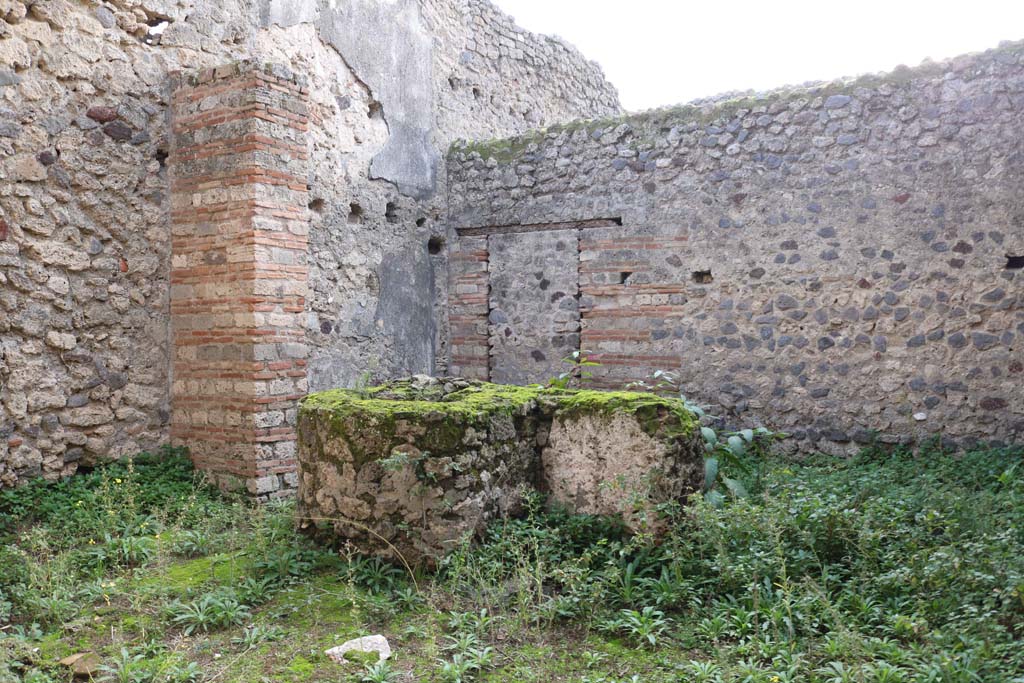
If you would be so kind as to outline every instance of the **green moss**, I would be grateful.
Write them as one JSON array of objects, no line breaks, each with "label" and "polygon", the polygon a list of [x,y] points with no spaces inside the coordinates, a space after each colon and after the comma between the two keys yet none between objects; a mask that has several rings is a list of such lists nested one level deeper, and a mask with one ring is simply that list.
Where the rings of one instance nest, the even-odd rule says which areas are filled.
[{"label": "green moss", "polygon": [[41,640],[36,641],[35,645],[38,649],[38,655],[41,661],[51,662],[56,661],[68,656],[73,653],[69,645],[61,639],[62,632],[56,631],[46,635]]},{"label": "green moss", "polygon": [[292,660],[287,666],[286,671],[293,676],[293,680],[302,681],[310,679],[316,671],[316,667],[313,663],[303,656],[299,655]]},{"label": "green moss", "polygon": [[[700,427],[697,417],[684,406],[683,402],[678,399],[647,393],[619,391],[596,391],[592,390],[562,391],[548,390],[548,395],[553,396],[557,402],[556,411],[563,415],[583,414],[587,415],[602,414],[629,413],[636,416],[641,426],[648,434],[662,436],[687,436],[692,434]],[[664,419],[672,415],[675,419]]]},{"label": "green moss", "polygon": [[[300,410],[304,417],[315,417],[321,423],[327,419],[332,436],[344,439],[357,467],[368,462],[388,457],[394,448],[406,442],[397,429],[402,421],[426,426],[424,434],[416,439],[421,450],[436,456],[444,456],[458,451],[469,429],[485,430],[493,417],[500,415],[524,415],[538,404],[551,413],[571,414],[575,413],[606,414],[625,412],[636,415],[647,433],[661,437],[690,435],[698,427],[696,417],[678,400],[647,393],[552,389],[535,385],[526,387],[475,382],[467,388],[442,396],[437,384],[425,391],[414,389],[407,381],[361,390],[338,389],[310,395],[302,402]],[[675,419],[664,419],[671,414]]]},{"label": "green moss", "polygon": [[379,655],[375,652],[369,652],[349,651],[344,654],[344,658],[348,661],[361,665],[369,665],[374,664],[379,661]]},{"label": "green moss", "polygon": [[216,554],[170,565],[166,569],[144,579],[137,584],[137,589],[161,589],[173,594],[181,594],[206,583],[229,583],[243,574],[246,567],[240,565],[237,557],[229,554]]},{"label": "green moss", "polygon": [[353,599],[349,587],[341,577],[333,574],[317,575],[307,583],[295,586],[280,594],[274,603],[278,613],[273,623],[295,631],[311,633],[326,623],[333,629],[346,628],[356,628],[357,622],[353,612]]},{"label": "green moss", "polygon": [[[397,434],[399,422],[408,422],[430,426],[420,442],[426,452],[445,454],[457,449],[470,428],[484,428],[493,416],[521,414],[544,391],[537,387],[523,387],[478,383],[441,397],[439,390],[417,391],[407,381],[363,390],[340,389],[309,395],[301,404],[300,411],[303,416],[317,414],[321,418],[328,415],[333,435],[345,440],[357,465],[389,456],[393,449],[404,442]],[[348,438],[357,431],[359,439]]]}]

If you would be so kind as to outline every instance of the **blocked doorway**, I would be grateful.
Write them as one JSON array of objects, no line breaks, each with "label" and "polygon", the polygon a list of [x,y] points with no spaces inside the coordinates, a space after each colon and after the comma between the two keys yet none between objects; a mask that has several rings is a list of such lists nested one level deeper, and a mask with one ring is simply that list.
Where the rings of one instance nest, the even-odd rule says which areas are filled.
[{"label": "blocked doorway", "polygon": [[491,381],[512,384],[542,383],[562,371],[562,360],[580,347],[579,268],[579,229],[569,229],[520,233],[495,234],[488,237],[490,284],[488,302],[489,365]]},{"label": "blocked doorway", "polygon": [[452,277],[452,322],[453,368],[457,373],[501,383],[518,384],[543,383],[567,369],[563,361],[581,348],[581,239],[588,228],[621,227],[621,218],[612,218],[541,224],[521,224],[457,229],[459,240]]}]

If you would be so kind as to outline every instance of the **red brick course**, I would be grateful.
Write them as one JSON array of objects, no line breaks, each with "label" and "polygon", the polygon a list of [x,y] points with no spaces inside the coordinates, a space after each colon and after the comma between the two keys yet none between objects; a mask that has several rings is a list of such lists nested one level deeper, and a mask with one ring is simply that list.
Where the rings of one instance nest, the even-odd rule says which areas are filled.
[{"label": "red brick course", "polygon": [[296,401],[306,393],[306,346],[303,325],[308,283],[307,134],[310,123],[307,104],[308,91],[300,80],[281,68],[242,63],[202,71],[190,78],[176,77],[172,101],[171,210],[172,235],[171,312],[174,346],[171,437],[174,442],[189,447],[196,465],[210,472],[223,487],[242,485],[259,497],[281,496],[295,486]]}]

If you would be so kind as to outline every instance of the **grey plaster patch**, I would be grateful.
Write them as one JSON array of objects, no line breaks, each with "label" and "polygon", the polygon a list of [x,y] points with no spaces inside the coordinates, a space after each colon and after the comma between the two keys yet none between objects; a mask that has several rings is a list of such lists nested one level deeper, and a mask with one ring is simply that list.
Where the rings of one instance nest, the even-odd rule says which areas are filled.
[{"label": "grey plaster patch", "polygon": [[394,344],[394,349],[391,355],[392,375],[428,373],[433,372],[435,355],[436,324],[431,301],[423,294],[434,290],[434,278],[433,267],[425,253],[408,249],[384,255],[378,271],[381,288],[376,315],[377,320]]},{"label": "grey plaster patch", "polygon": [[382,107],[383,117],[389,129],[389,139],[371,162],[371,178],[392,181],[403,194],[420,199],[428,197],[435,192],[437,171],[440,155],[431,141],[435,109],[433,66],[433,41],[422,17],[417,0],[349,0],[343,4],[333,3],[316,6],[312,0],[264,0],[260,15],[265,25],[276,24],[286,27],[301,23],[315,22],[322,39],[336,50],[365,84]]},{"label": "grey plaster patch", "polygon": [[260,7],[260,16],[262,25],[267,26],[274,24],[286,27],[302,23],[309,23],[316,22],[320,16],[320,9],[316,0],[263,0]]}]

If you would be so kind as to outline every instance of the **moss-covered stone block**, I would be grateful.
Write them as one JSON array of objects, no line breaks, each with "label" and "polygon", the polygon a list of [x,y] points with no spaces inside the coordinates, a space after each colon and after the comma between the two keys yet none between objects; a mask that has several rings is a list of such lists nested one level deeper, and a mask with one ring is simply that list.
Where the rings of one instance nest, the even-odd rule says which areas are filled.
[{"label": "moss-covered stone block", "polygon": [[553,502],[584,513],[623,515],[630,524],[645,520],[655,504],[680,497],[700,486],[703,469],[697,421],[678,400],[626,392],[571,391],[499,385],[459,379],[441,380],[420,376],[365,390],[335,390],[311,395],[302,402],[299,419],[299,517],[303,525],[354,545],[364,552],[402,558],[410,564],[431,563],[456,547],[464,538],[481,533],[491,519],[518,513],[525,493],[535,490],[547,492]]}]

